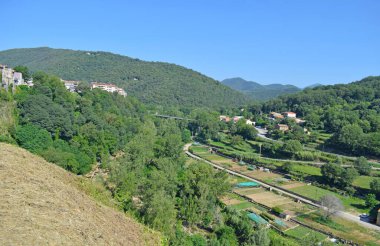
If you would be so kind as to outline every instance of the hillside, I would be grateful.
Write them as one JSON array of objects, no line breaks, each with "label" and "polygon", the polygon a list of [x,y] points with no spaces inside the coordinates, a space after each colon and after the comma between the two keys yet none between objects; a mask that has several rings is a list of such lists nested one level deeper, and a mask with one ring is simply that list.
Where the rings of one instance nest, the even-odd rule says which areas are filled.
[{"label": "hillside", "polygon": [[292,85],[272,84],[266,85],[262,85],[256,82],[251,81],[247,81],[241,78],[232,78],[221,81],[221,83],[231,88],[241,92],[245,94],[251,98],[255,100],[263,101],[283,95],[290,94],[297,92],[301,90],[297,87]]},{"label": "hillside", "polygon": [[323,86],[307,89],[295,94],[282,96],[267,102],[263,106],[264,112],[276,111],[281,112],[290,110],[296,112],[298,116],[305,119],[307,127],[317,130],[322,130],[333,135],[328,144],[333,147],[349,154],[363,155],[380,157],[380,109],[379,105],[380,99],[380,76],[373,76],[348,84],[342,84]]},{"label": "hillside", "polygon": [[125,56],[104,52],[78,51],[63,49],[45,48],[13,49],[0,52],[0,63],[11,66],[24,65],[28,67],[31,71],[41,70],[68,80],[79,80],[92,81],[111,82],[119,85],[127,90],[128,94],[136,97],[145,103],[167,106],[204,106],[209,107],[232,106],[237,106],[246,103],[249,99],[237,92],[208,77],[197,72],[177,65],[160,62],[147,62]]},{"label": "hillside", "polygon": [[86,181],[22,149],[11,145],[0,143],[0,201],[0,216],[1,220],[0,227],[0,245],[7,245],[113,245],[160,245],[160,237],[132,219],[112,208],[100,204],[80,189]]}]

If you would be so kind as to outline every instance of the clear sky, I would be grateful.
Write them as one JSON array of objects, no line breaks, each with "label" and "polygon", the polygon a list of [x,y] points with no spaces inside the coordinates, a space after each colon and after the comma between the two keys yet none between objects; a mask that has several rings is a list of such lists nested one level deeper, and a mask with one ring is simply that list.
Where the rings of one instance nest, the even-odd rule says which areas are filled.
[{"label": "clear sky", "polygon": [[0,12],[2,33],[0,39],[0,50],[12,48],[44,46],[85,50],[103,50],[151,61],[164,61],[178,64],[201,72],[218,80],[237,76],[265,84],[272,83],[290,83],[301,87],[315,83],[345,83],[360,79],[369,75],[380,75],[380,0],[222,0],[137,0],[133,1],[99,0],[44,0],[1,0]]}]

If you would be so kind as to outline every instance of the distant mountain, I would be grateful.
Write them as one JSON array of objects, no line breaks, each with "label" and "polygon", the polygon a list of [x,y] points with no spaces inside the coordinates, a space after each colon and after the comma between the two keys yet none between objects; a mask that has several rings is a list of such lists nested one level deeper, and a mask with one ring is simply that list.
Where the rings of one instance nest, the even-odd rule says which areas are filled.
[{"label": "distant mountain", "polygon": [[13,49],[0,52],[0,63],[11,66],[24,65],[33,71],[41,70],[58,76],[64,79],[71,80],[97,81],[114,83],[122,87],[127,90],[128,94],[136,97],[145,103],[158,105],[169,106],[173,105],[189,107],[194,106],[212,107],[229,106],[238,106],[249,102],[249,98],[211,78],[189,69],[173,64],[158,62],[148,62],[107,52],[79,51],[64,49],[55,49],[43,47],[41,48]]},{"label": "distant mountain", "polygon": [[291,94],[300,91],[301,89],[297,87],[292,85],[272,84],[266,85],[262,85],[256,82],[251,81],[247,81],[241,78],[232,78],[221,81],[221,83],[231,88],[241,92],[245,94],[253,99],[261,101],[265,101],[282,95]]}]

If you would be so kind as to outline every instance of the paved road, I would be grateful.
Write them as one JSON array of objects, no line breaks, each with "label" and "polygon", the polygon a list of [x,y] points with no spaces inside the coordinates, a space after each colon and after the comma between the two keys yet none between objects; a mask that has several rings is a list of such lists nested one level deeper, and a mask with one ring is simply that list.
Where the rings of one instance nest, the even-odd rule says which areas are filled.
[{"label": "paved road", "polygon": [[[199,157],[189,152],[189,148],[191,145],[191,143],[185,145],[183,149],[188,156],[195,159],[200,160],[204,162],[213,166],[214,168],[225,171],[230,174],[244,178],[258,183],[264,187],[266,188],[270,188],[271,190],[275,190],[288,196],[305,203],[319,208],[324,208],[319,204],[315,203],[312,201],[288,192],[286,190],[280,189],[271,185],[255,179],[251,177],[236,172],[218,165],[214,163]],[[348,213],[346,212],[340,211],[335,215],[337,215],[348,220],[356,222],[365,227],[371,229],[375,230],[380,231],[380,227],[363,221],[361,221],[359,217]]]}]

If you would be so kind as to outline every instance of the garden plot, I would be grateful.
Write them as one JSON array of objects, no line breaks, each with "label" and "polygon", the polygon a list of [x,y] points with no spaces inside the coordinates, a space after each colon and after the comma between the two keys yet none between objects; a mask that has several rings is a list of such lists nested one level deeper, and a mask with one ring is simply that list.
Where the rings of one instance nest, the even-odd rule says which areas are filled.
[{"label": "garden plot", "polygon": [[288,214],[293,217],[302,214],[309,213],[316,210],[315,209],[315,208],[309,206],[303,203],[298,203],[294,201],[289,203],[284,204],[277,206],[279,207],[287,214]]},{"label": "garden plot", "polygon": [[245,195],[248,196],[246,195],[256,194],[260,193],[265,192],[265,189],[261,188],[237,188],[233,190],[235,191],[233,192],[235,192],[241,195]]},{"label": "garden plot", "polygon": [[300,182],[291,182],[287,184],[281,186],[281,188],[286,189],[291,189],[304,186],[307,184]]},{"label": "garden plot", "polygon": [[224,204],[228,206],[238,204],[244,202],[242,201],[234,198],[224,197],[222,198],[221,199],[221,200]]},{"label": "garden plot", "polygon": [[237,172],[242,172],[247,170],[247,167],[246,166],[242,166],[234,164],[230,169]]},{"label": "garden plot", "polygon": [[294,203],[294,201],[287,197],[278,195],[272,192],[268,191],[264,191],[264,192],[254,194],[246,195],[246,196],[250,198],[256,202],[262,204],[271,208],[277,206],[279,206],[290,203]]}]

